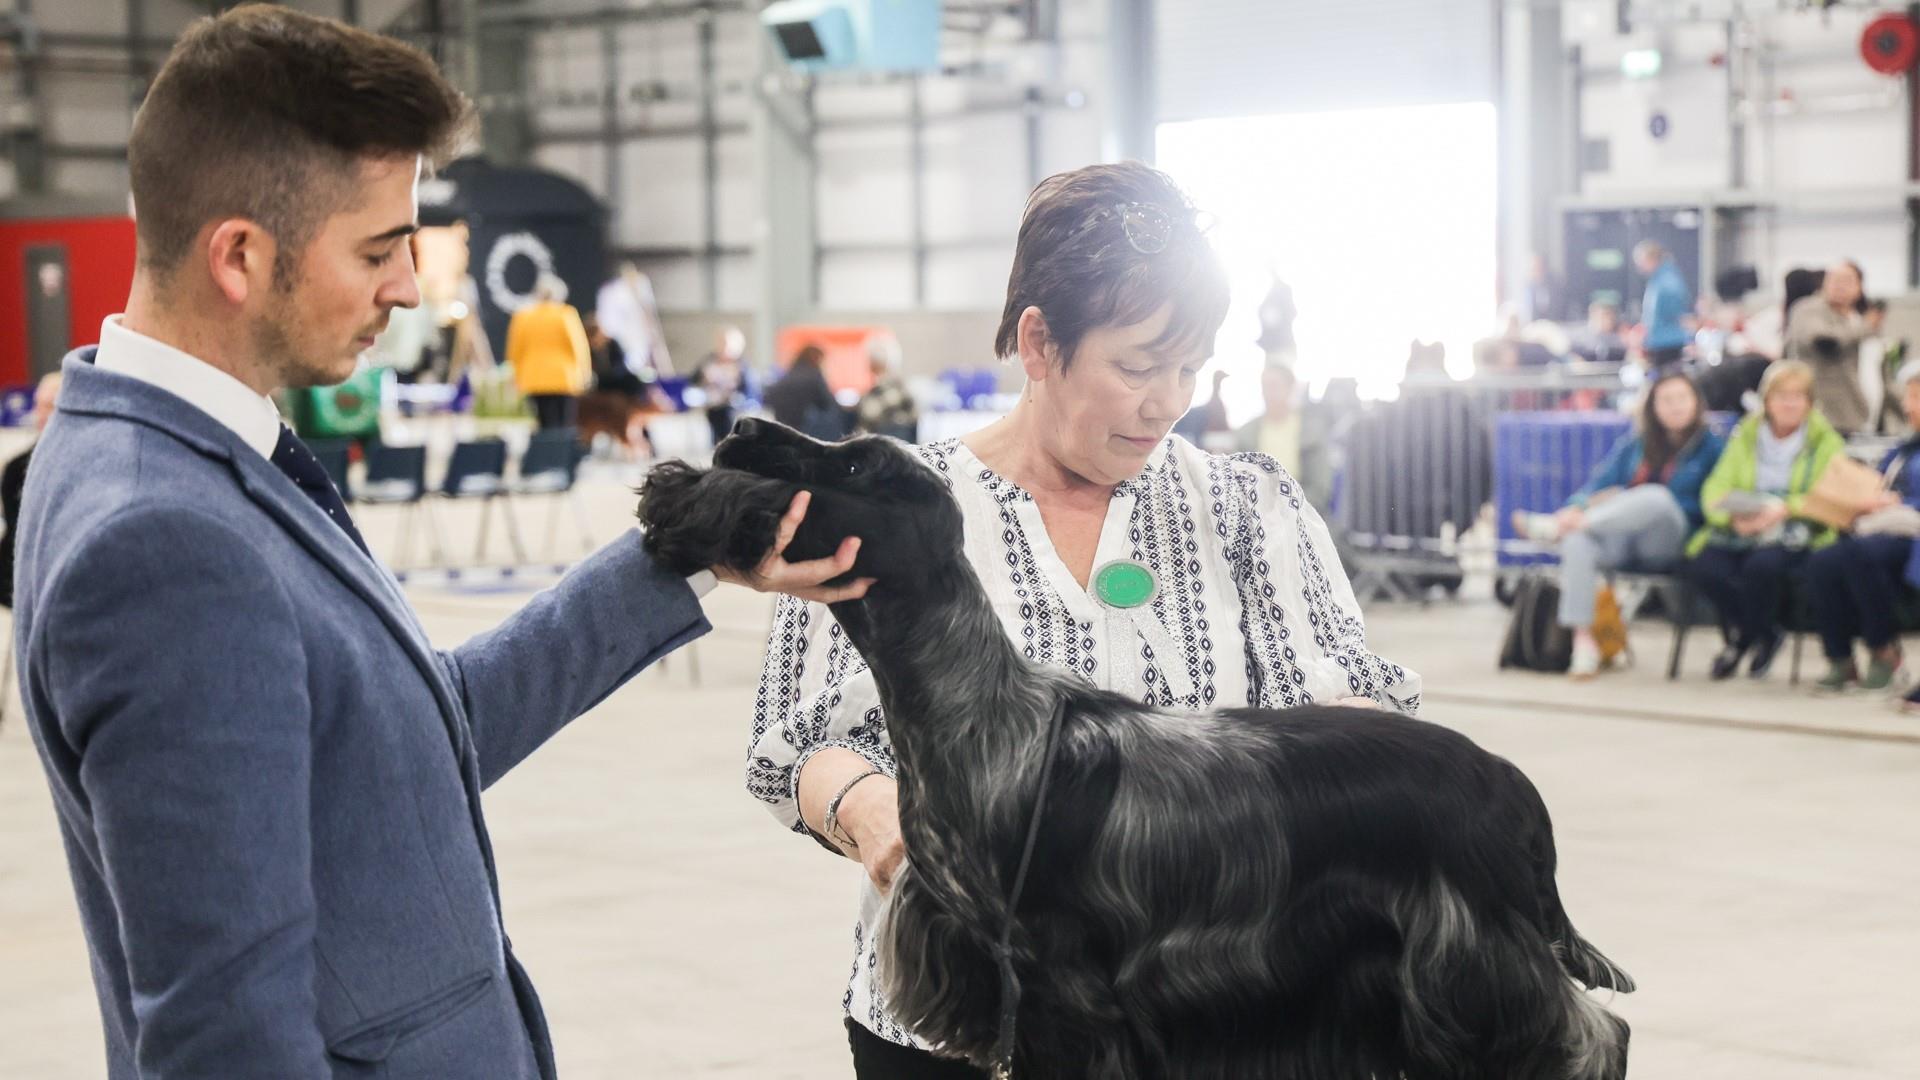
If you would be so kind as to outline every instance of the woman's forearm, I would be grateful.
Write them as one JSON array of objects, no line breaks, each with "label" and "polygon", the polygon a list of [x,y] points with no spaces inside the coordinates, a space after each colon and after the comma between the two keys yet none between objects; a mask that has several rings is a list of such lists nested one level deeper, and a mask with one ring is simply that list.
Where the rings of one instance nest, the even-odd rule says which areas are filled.
[{"label": "woman's forearm", "polygon": [[[854,751],[838,747],[828,747],[812,755],[803,765],[797,788],[799,808],[803,822],[817,835],[828,836],[825,821],[828,805],[849,781],[873,769],[873,764]],[[840,814],[843,827],[857,837],[859,820],[858,810],[868,802],[867,796],[876,794],[881,787],[891,788],[893,781],[884,775],[861,781],[843,800]],[[835,842],[845,855],[855,857],[843,844]]]}]

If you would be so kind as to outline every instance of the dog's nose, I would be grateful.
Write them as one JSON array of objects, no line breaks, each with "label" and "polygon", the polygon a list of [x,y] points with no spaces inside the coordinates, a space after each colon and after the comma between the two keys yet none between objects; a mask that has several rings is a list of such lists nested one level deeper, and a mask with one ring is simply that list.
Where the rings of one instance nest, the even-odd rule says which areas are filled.
[{"label": "dog's nose", "polygon": [[762,421],[749,417],[744,417],[737,420],[732,429],[731,435],[744,439],[752,439],[762,432],[764,425]]}]

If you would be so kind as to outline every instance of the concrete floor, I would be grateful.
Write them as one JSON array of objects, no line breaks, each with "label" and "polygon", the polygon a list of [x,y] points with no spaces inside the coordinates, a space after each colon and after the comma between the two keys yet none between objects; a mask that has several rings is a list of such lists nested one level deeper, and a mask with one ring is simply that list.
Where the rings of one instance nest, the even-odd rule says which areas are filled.
[{"label": "concrete floor", "polygon": [[[1485,600],[1428,607],[1377,607],[1369,616],[1378,649],[1426,675],[1428,719],[1458,727],[1527,770],[1545,794],[1559,829],[1562,892],[1582,931],[1637,976],[1643,991],[1614,1003],[1635,1028],[1632,1076],[1646,1080],[1847,1080],[1920,1075],[1920,726],[1869,700],[1817,701],[1774,680],[1711,687],[1701,676],[1711,645],[1698,637],[1685,681],[1664,682],[1665,629],[1636,626],[1642,668],[1577,688],[1558,678],[1498,674],[1493,665],[1504,614]],[[779,829],[740,789],[741,761],[768,602],[725,588],[708,603],[717,631],[698,646],[699,684],[683,658],[639,678],[531,759],[487,796],[510,931],[548,1001],[564,1075],[574,1080],[699,1077],[814,1080],[850,1075],[838,1018],[858,869]],[[96,1011],[45,784],[16,710],[0,730],[0,1079],[79,1080],[103,1075]],[[455,644],[517,608],[530,584],[415,580],[409,588],[437,640]],[[631,500],[610,483],[592,501],[600,536],[622,526]],[[377,547],[392,542],[392,520],[362,521]]]}]

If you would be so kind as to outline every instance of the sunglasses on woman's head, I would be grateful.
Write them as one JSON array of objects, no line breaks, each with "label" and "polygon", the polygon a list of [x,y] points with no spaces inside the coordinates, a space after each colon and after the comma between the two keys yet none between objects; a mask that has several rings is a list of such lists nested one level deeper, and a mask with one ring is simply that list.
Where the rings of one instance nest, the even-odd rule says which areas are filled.
[{"label": "sunglasses on woman's head", "polygon": [[1141,254],[1154,255],[1164,251],[1169,243],[1173,227],[1172,217],[1163,209],[1153,204],[1130,202],[1115,205],[1114,210],[1120,220],[1124,234],[1130,245]]}]

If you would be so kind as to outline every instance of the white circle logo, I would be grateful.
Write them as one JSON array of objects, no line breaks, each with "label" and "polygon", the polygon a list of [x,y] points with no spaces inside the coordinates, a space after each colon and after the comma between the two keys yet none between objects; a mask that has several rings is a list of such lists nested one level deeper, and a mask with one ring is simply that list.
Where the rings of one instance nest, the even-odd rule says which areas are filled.
[{"label": "white circle logo", "polygon": [[[490,299],[498,309],[509,314],[516,313],[534,302],[534,290],[542,279],[553,274],[553,256],[543,241],[531,232],[517,232],[500,237],[489,251],[486,268],[486,285]],[[506,278],[506,267],[515,256],[524,256],[533,262],[535,270],[526,292],[516,292],[509,287]]]}]

